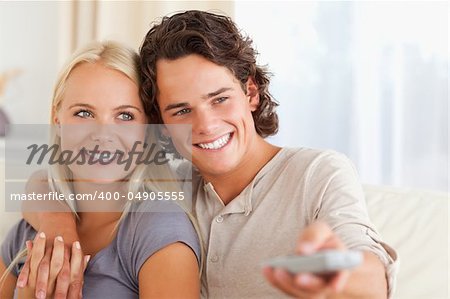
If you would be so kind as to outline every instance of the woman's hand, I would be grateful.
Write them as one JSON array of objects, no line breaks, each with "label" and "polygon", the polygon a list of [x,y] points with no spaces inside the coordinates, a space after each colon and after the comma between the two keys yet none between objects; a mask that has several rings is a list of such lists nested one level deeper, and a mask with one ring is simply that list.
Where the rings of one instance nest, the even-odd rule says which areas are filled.
[{"label": "woman's hand", "polygon": [[33,242],[27,240],[27,247],[28,253],[26,261],[21,271],[17,281],[17,285],[19,298],[36,298],[40,299],[49,298],[82,298],[83,273],[89,259],[89,255],[84,257],[79,242],[73,242],[70,256],[68,251],[61,236],[56,237],[52,245],[46,247],[46,235],[42,232],[37,235]]}]

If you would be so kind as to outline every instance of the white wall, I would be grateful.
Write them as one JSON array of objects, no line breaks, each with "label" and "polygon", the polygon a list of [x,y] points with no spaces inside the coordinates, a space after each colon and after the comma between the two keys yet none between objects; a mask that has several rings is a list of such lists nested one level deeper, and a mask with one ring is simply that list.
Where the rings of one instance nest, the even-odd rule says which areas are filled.
[{"label": "white wall", "polygon": [[10,118],[12,123],[24,124],[43,123],[48,123],[53,85],[58,71],[73,51],[78,47],[94,39],[100,40],[109,39],[120,41],[138,50],[139,46],[154,20],[172,12],[189,9],[209,10],[226,13],[231,16],[233,12],[233,2],[229,1],[106,1],[99,2],[65,1],[24,1],[20,2],[8,1],[1,1],[0,6],[0,73],[13,68],[19,68],[23,70],[21,76],[11,82],[7,89],[2,106]]},{"label": "white wall", "polygon": [[13,80],[7,88],[2,105],[13,123],[48,123],[51,98],[51,93],[58,68],[57,64],[58,48],[58,7],[57,2],[17,2],[7,1],[0,3],[0,72],[13,68],[20,68],[23,72],[17,79]]}]

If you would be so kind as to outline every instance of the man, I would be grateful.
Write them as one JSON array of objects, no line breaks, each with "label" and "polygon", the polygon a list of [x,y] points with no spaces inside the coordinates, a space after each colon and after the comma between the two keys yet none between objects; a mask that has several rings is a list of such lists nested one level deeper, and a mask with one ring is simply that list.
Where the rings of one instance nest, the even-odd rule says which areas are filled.
[{"label": "man", "polygon": [[[383,298],[392,293],[395,252],[381,242],[367,215],[362,190],[353,167],[345,157],[332,151],[278,148],[263,139],[276,133],[279,121],[274,110],[277,105],[268,92],[269,79],[267,72],[256,64],[256,53],[249,38],[243,37],[230,18],[201,11],[188,11],[165,18],[148,32],[141,49],[142,86],[141,95],[147,104],[146,111],[154,122],[192,125],[192,144],[187,145],[177,137],[177,133],[169,129],[173,144],[180,153],[186,152],[186,146],[191,147],[194,168],[193,187],[194,210],[207,251],[202,279],[204,296],[214,298],[279,298],[283,293],[301,298]],[[307,254],[330,248],[342,250],[355,249],[364,251],[364,263],[352,271],[341,271],[326,277],[304,273],[294,276],[282,270],[266,269],[261,273],[260,263],[269,258],[292,253]],[[43,225],[39,228],[52,232],[57,217],[60,222],[63,215],[37,220],[29,215],[24,216]],[[69,227],[69,234],[75,234]]]}]

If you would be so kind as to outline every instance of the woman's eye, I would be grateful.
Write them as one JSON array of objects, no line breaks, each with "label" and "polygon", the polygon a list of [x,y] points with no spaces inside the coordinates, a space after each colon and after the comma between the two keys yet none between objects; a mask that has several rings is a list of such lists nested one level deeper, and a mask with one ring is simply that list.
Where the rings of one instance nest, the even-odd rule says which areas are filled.
[{"label": "woman's eye", "polygon": [[134,119],[134,116],[130,113],[122,113],[119,115],[119,119],[120,119],[124,121],[130,121]]},{"label": "woman's eye", "polygon": [[175,116],[183,115],[190,112],[192,110],[189,108],[182,108],[184,109],[177,111],[178,112],[174,113],[174,117]]},{"label": "woman's eye", "polygon": [[82,110],[77,112],[73,115],[83,118],[87,118],[92,117],[92,113],[90,111],[84,110]]}]

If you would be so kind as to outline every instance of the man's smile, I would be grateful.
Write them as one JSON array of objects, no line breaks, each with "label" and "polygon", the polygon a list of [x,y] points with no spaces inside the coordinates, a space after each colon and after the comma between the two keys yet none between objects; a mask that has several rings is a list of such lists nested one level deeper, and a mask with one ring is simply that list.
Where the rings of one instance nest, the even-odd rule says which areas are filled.
[{"label": "man's smile", "polygon": [[218,150],[229,144],[229,143],[232,138],[233,134],[232,132],[221,136],[220,137],[207,142],[193,144],[199,148],[207,150]]}]

